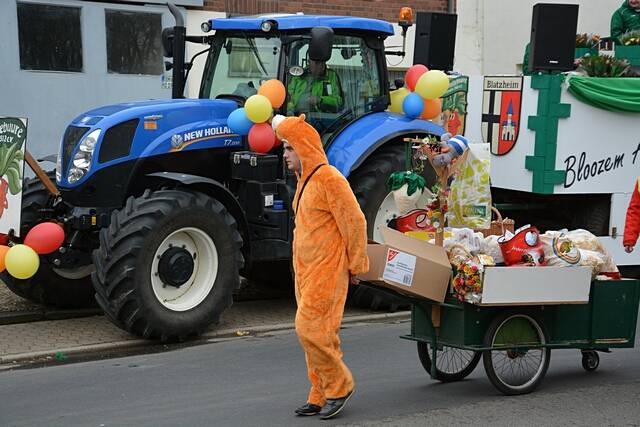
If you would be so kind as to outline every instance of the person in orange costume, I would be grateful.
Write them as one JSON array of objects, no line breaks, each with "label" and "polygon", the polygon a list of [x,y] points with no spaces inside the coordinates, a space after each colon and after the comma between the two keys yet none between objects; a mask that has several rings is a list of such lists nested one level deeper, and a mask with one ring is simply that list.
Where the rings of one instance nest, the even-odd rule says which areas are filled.
[{"label": "person in orange costume", "polygon": [[627,253],[630,253],[634,250],[640,231],[640,177],[637,181],[627,210],[623,240],[623,244]]},{"label": "person in orange costume", "polygon": [[368,271],[366,220],[347,181],[338,170],[328,164],[319,135],[313,127],[304,121],[305,116],[284,118],[276,127],[277,136],[283,143],[285,151],[284,157],[290,170],[294,170],[298,178],[296,193],[293,202],[295,221],[293,248],[293,259],[295,275],[295,293],[298,307],[295,320],[296,331],[305,354],[311,387],[306,404],[294,411],[299,415],[318,415],[325,420],[339,413],[353,393],[354,385],[352,374],[343,362],[338,333],[342,319],[349,282],[356,283],[355,276]]}]

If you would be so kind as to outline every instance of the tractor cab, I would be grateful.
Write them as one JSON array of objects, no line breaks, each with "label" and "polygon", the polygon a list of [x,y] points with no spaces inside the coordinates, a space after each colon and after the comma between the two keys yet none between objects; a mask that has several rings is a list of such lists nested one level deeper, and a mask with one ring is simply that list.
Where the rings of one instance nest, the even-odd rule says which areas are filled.
[{"label": "tractor cab", "polygon": [[211,47],[203,75],[200,98],[217,99],[224,98],[236,100],[240,105],[250,96],[256,94],[259,87],[264,81],[275,78],[283,82],[287,89],[287,100],[277,113],[287,115],[305,114],[308,121],[319,131],[325,143],[335,134],[349,123],[371,112],[383,111],[387,108],[389,87],[385,63],[384,39],[393,33],[393,27],[387,22],[363,18],[293,15],[268,15],[259,17],[213,19],[203,25],[203,29],[215,30],[215,35],[210,38]]}]

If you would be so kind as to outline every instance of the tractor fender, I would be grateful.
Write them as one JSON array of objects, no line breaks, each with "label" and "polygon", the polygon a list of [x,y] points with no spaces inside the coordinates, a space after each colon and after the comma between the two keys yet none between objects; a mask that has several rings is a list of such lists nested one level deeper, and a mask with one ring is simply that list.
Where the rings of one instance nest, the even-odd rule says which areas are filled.
[{"label": "tractor fender", "polygon": [[362,117],[350,124],[334,139],[326,150],[329,163],[335,167],[347,178],[353,170],[361,165],[365,159],[382,145],[401,136],[431,134],[439,137],[446,131],[441,127],[429,121],[418,119],[410,119],[403,115],[389,112],[376,112]]},{"label": "tractor fender", "polygon": [[245,269],[250,265],[250,244],[248,224],[245,216],[244,211],[234,195],[221,183],[211,178],[194,175],[175,172],[156,172],[145,175],[151,178],[158,178],[179,183],[189,187],[212,197],[222,203],[234,218],[238,224],[238,228],[244,241],[242,251],[245,258]]}]

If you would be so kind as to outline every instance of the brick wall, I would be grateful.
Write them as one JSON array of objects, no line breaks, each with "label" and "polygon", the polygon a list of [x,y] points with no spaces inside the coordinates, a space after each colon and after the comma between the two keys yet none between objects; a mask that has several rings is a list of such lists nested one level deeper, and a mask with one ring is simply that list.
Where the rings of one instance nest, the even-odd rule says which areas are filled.
[{"label": "brick wall", "polygon": [[303,12],[307,14],[350,15],[382,19],[391,22],[397,21],[400,8],[405,6],[412,7],[414,12],[419,11],[447,12],[447,0],[420,0],[406,1],[384,0],[332,0],[316,1],[262,0],[204,0],[204,10],[224,12],[231,14],[288,13]]}]

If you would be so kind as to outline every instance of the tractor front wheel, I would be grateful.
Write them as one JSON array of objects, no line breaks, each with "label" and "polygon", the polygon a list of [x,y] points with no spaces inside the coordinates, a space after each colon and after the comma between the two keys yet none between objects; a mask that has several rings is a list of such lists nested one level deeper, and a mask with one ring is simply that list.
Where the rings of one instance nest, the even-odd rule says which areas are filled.
[{"label": "tractor front wheel", "polygon": [[[40,256],[40,267],[34,276],[28,279],[17,279],[8,274],[6,270],[0,273],[0,278],[12,292],[21,297],[36,303],[59,308],[90,308],[96,305],[90,276],[93,269],[92,264],[80,265],[72,269],[61,269],[54,266],[50,260],[54,255]],[[23,185],[20,236],[24,237],[31,228],[41,222],[51,219],[44,217],[43,211],[51,210],[53,202],[53,197],[38,178],[33,179],[25,179]],[[55,181],[55,171],[48,171],[47,175]]]},{"label": "tractor front wheel", "polygon": [[203,332],[209,325],[217,323],[222,312],[232,304],[232,294],[240,285],[239,273],[244,261],[241,253],[242,239],[237,229],[236,222],[221,203],[201,193],[184,190],[164,190],[152,192],[148,190],[138,198],[130,197],[122,210],[113,213],[110,226],[100,231],[100,248],[94,251],[93,257],[96,268],[93,278],[97,301],[112,322],[126,331],[147,338],[165,341],[180,341]]}]

